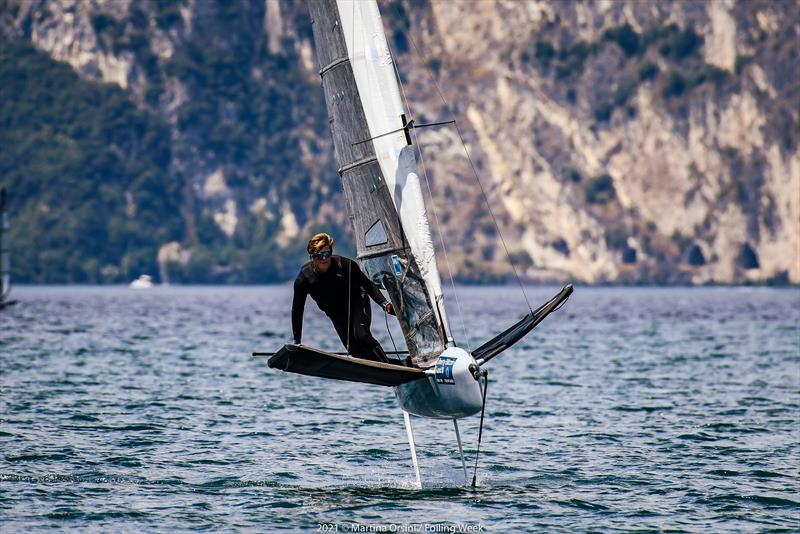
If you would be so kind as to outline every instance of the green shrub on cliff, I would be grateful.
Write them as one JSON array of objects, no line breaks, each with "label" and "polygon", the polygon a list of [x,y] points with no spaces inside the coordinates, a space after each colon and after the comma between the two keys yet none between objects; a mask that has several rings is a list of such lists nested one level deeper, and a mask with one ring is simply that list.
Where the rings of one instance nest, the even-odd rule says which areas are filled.
[{"label": "green shrub on cliff", "polygon": [[585,184],[584,188],[587,202],[591,204],[604,204],[614,199],[616,196],[612,177],[607,174],[596,177],[590,180]]},{"label": "green shrub on cliff", "polygon": [[180,238],[183,230],[178,207],[180,184],[169,174],[170,144],[168,129],[154,116],[136,109],[123,90],[114,85],[93,83],[80,79],[69,66],[54,61],[25,42],[1,40],[0,45],[0,169],[0,185],[8,189],[10,213],[12,217],[13,277],[17,282],[52,283],[124,281],[146,272],[156,274],[155,258],[159,243]]}]

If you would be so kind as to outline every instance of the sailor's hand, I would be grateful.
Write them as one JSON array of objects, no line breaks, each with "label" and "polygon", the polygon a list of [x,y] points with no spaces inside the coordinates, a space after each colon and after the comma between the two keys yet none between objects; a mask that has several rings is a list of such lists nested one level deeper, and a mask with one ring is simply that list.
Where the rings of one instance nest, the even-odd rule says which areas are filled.
[{"label": "sailor's hand", "polygon": [[395,311],[390,301],[385,305],[384,309],[386,312],[387,313],[394,316],[395,315],[396,315]]}]

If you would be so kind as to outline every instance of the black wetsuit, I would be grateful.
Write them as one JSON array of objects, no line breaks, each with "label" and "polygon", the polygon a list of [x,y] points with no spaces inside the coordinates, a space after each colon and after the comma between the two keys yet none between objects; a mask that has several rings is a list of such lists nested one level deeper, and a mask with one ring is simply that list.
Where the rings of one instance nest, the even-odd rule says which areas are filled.
[{"label": "black wetsuit", "polygon": [[[371,318],[371,308],[367,295],[384,308],[387,301],[376,286],[365,276],[355,261],[334,254],[331,258],[331,265],[325,273],[317,272],[311,262],[306,263],[301,269],[294,283],[294,292],[292,308],[292,325],[294,341],[299,344],[301,340],[304,308],[307,294],[311,296],[318,306],[331,320],[340,339],[351,355],[361,358],[384,362],[388,361],[384,351],[371,334],[370,330]],[[348,307],[350,320],[348,325]]]}]

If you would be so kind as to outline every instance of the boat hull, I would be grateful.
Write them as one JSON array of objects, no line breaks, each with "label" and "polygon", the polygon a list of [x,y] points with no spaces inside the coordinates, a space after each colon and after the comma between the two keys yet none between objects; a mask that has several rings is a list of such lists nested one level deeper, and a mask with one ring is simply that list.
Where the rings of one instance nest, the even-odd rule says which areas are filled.
[{"label": "boat hull", "polygon": [[452,347],[445,350],[439,357],[434,368],[435,372],[430,374],[426,378],[403,384],[395,387],[395,394],[402,409],[411,414],[424,417],[443,419],[457,419],[472,415],[480,411],[482,403],[482,397],[480,385],[473,375],[470,366],[475,364],[474,358],[464,350],[456,347]]}]

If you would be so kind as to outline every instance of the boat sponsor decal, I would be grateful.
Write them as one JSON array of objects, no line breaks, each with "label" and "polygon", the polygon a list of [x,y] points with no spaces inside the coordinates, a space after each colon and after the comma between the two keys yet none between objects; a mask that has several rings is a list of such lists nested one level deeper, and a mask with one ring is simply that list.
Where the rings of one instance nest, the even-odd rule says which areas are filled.
[{"label": "boat sponsor decal", "polygon": [[457,359],[456,357],[441,356],[438,360],[435,366],[435,379],[438,384],[455,384],[455,381],[453,377],[453,366]]},{"label": "boat sponsor decal", "polygon": [[392,255],[391,257],[391,261],[394,269],[394,273],[396,277],[400,277],[403,273],[403,269],[400,261],[398,255]]}]

